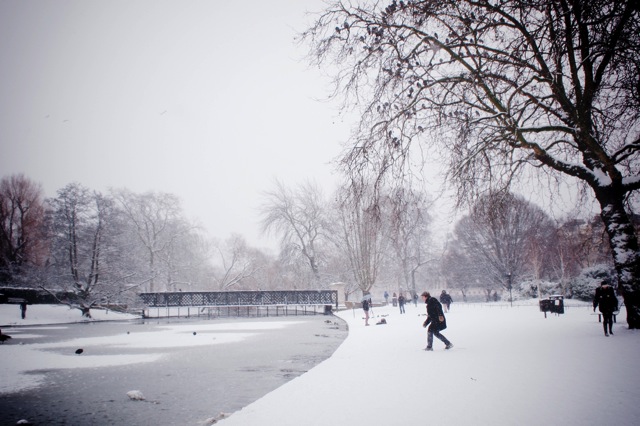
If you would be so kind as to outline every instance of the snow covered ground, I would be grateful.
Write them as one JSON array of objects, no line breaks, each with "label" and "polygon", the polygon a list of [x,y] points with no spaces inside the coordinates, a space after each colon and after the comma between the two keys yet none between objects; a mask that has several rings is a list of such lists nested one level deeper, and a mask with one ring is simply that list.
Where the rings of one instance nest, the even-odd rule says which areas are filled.
[{"label": "snow covered ground", "polygon": [[[442,343],[436,339],[433,352],[425,352],[426,331],[422,328],[424,305],[408,305],[404,316],[392,307],[375,308],[375,322],[384,317],[388,324],[365,327],[361,310],[341,311],[338,315],[349,323],[349,336],[331,358],[220,422],[224,426],[267,424],[290,425],[420,425],[434,423],[449,425],[635,425],[640,414],[640,369],[636,367],[640,346],[640,331],[626,329],[622,310],[614,329],[615,336],[605,337],[597,318],[587,304],[567,308],[563,316],[550,315],[545,319],[534,301],[526,305],[510,307],[504,304],[454,304],[447,315],[448,329],[443,332],[456,346],[447,352]],[[0,325],[78,322],[79,313],[63,307],[30,306],[26,320],[20,320],[18,306],[0,304]],[[6,344],[0,350],[5,365],[9,349],[19,351],[18,345]],[[97,319],[117,319],[116,313],[100,314],[96,311]],[[3,381],[11,375],[4,366],[0,371]],[[21,371],[28,370],[28,358],[23,358]],[[2,333],[11,334],[13,329],[2,327]]]},{"label": "snow covered ground", "polygon": [[433,353],[424,351],[426,333],[422,326],[424,305],[408,305],[406,314],[401,315],[392,307],[376,308],[375,315],[387,315],[387,325],[364,326],[360,311],[344,311],[339,314],[350,324],[349,336],[332,357],[221,422],[222,426],[272,425],[348,425],[352,426],[437,424],[450,425],[637,425],[640,415],[640,369],[636,366],[640,349],[640,332],[624,328],[625,311],[621,312],[619,325],[614,325],[614,336],[605,337],[600,324],[588,305],[568,308],[564,315],[544,317],[535,304],[517,307],[457,303],[447,315],[448,329],[443,332],[456,346],[447,352],[442,343],[435,340]]},{"label": "snow covered ground", "polygon": [[[27,305],[26,318],[22,320],[19,305],[15,304],[0,304],[0,327],[5,326],[20,326],[35,325],[52,324],[75,323],[84,321],[79,310],[70,308],[65,305]],[[119,313],[112,311],[93,309],[91,313],[93,321],[118,320],[126,320],[133,319],[138,317],[132,315]]]}]

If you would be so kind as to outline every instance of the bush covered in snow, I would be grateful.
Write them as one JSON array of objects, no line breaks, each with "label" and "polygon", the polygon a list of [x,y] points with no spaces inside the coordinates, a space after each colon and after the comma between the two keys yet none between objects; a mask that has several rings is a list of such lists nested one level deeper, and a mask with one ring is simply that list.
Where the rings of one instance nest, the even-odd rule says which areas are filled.
[{"label": "bush covered in snow", "polygon": [[560,283],[543,280],[529,280],[521,283],[517,289],[521,299],[530,299],[538,297],[538,290],[540,291],[540,295],[542,298],[554,294],[562,294],[562,289]]},{"label": "bush covered in snow", "polygon": [[572,279],[569,284],[571,292],[574,298],[585,301],[592,301],[596,289],[604,279],[606,280],[615,287],[617,284],[617,280],[615,271],[610,265],[597,265],[592,267],[586,268],[581,271],[580,275]]}]

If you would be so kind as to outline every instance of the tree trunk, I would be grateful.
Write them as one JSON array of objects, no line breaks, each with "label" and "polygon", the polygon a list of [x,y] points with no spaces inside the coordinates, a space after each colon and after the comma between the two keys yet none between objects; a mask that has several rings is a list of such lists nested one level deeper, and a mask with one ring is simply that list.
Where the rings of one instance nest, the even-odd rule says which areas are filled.
[{"label": "tree trunk", "polygon": [[622,295],[627,313],[627,322],[630,329],[640,329],[640,293],[639,289],[640,269],[640,261],[638,240],[633,226],[623,204],[623,196],[610,188],[596,190],[596,196],[601,206],[601,217],[607,231],[613,255],[614,264],[618,277],[618,293]]}]

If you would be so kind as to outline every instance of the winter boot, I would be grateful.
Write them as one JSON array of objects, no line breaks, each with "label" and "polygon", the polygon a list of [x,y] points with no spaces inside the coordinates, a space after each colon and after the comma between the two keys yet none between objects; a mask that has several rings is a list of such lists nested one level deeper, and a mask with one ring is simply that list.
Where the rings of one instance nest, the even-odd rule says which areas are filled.
[{"label": "winter boot", "polygon": [[450,342],[445,346],[446,351],[447,350],[448,350],[452,348],[453,348],[454,345]]},{"label": "winter boot", "polygon": [[425,349],[425,351],[433,351],[433,348],[431,346],[427,346]]}]

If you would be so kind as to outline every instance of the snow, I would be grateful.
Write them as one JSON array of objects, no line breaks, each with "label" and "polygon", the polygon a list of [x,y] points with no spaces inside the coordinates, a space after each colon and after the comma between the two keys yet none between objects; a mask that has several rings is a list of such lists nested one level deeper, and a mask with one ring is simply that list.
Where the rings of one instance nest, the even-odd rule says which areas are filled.
[{"label": "snow", "polygon": [[80,310],[69,307],[65,305],[27,305],[26,318],[21,320],[19,305],[15,304],[0,304],[0,326],[56,324],[96,321],[117,320],[125,320],[137,318],[135,315],[123,314],[112,311],[97,309],[91,310],[92,319],[83,319]]},{"label": "snow", "polygon": [[[374,324],[384,317],[388,324],[365,327],[361,310],[344,310],[337,314],[349,324],[349,336],[329,359],[218,423],[223,426],[264,424],[295,425],[420,425],[432,422],[447,425],[633,425],[640,414],[640,371],[636,366],[640,345],[640,332],[626,329],[624,308],[614,326],[614,336],[606,337],[589,304],[569,301],[564,315],[547,314],[547,318],[539,311],[536,300],[523,305],[454,303],[447,317],[448,328],[442,333],[456,346],[447,352],[440,340],[434,339],[434,352],[425,352],[426,332],[422,327],[424,306],[408,304],[404,316],[391,306],[374,308]],[[51,368],[76,368],[78,359],[90,359],[85,366],[127,362],[154,362],[153,355],[138,360],[133,356],[72,357],[75,363],[64,363],[62,354],[47,353],[46,346],[31,348],[9,342],[1,346],[3,365],[0,374],[1,392],[19,391],[25,380],[37,380],[37,374],[24,374],[42,364],[42,357],[62,358]],[[78,321],[79,313],[65,308],[31,305],[24,324],[59,324]],[[224,344],[216,331],[229,329],[223,322],[196,329],[206,344]],[[16,305],[0,305],[0,324],[21,323]],[[265,323],[249,323],[245,326],[235,324],[229,334],[241,339]],[[24,338],[35,332],[28,327],[2,327],[4,334],[18,333]],[[104,344],[85,338],[63,343],[71,347]],[[170,324],[165,331],[185,336],[188,330]],[[153,344],[156,335],[144,336],[145,345]],[[274,324],[284,328],[291,319],[284,318]],[[123,336],[118,345],[136,345]],[[177,344],[196,344],[194,339],[182,342]],[[119,315],[111,312],[108,317],[115,320]]]},{"label": "snow", "polygon": [[606,337],[589,305],[568,308],[563,316],[549,315],[546,320],[533,301],[527,307],[484,304],[454,304],[447,315],[448,329],[442,333],[456,345],[448,352],[436,338],[433,352],[425,352],[426,332],[422,327],[424,306],[407,305],[407,314],[401,315],[392,307],[376,308],[375,315],[387,315],[387,325],[364,326],[360,311],[344,311],[338,314],[349,323],[349,336],[333,356],[316,367],[220,422],[222,426],[277,424],[281,426],[305,424],[316,425],[326,424],[362,426],[403,424],[420,425],[433,422],[446,425],[629,425],[636,424],[640,411],[640,372],[635,366],[640,347],[640,336],[637,331],[624,328],[622,324],[614,324],[614,336]]}]

